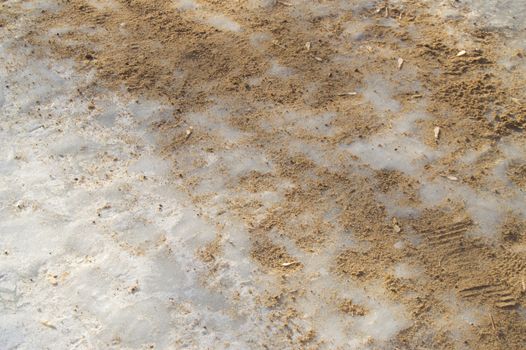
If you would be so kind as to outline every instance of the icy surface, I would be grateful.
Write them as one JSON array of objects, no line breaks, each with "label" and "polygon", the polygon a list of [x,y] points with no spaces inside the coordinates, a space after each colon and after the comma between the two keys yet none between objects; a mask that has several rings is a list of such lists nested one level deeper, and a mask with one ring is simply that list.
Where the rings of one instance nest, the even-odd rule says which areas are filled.
[{"label": "icy surface", "polygon": [[471,9],[470,15],[477,21],[486,21],[490,26],[499,27],[506,27],[514,29],[526,29],[526,2],[519,0],[466,0],[462,2]]},{"label": "icy surface", "polygon": [[[13,43],[5,42],[1,54],[0,75],[9,89],[2,89],[0,136],[0,242],[2,249],[0,284],[0,306],[2,311],[0,343],[2,348],[36,349],[52,343],[58,349],[139,348],[151,345],[161,348],[172,346],[198,348],[246,348],[260,336],[255,321],[262,313],[255,309],[249,295],[257,278],[245,249],[243,254],[227,251],[224,262],[232,267],[219,278],[231,287],[221,292],[202,284],[203,266],[195,256],[196,250],[216,238],[216,229],[201,218],[172,180],[171,164],[159,157],[155,151],[156,137],[150,130],[149,124],[169,115],[170,108],[153,102],[129,100],[109,92],[100,93],[93,99],[82,98],[75,93],[90,77],[79,78],[68,62],[26,61]],[[249,243],[232,230],[231,240],[241,247]],[[243,297],[237,306],[232,304],[229,293],[236,291]],[[237,310],[252,310],[246,315]]]},{"label": "icy surface", "polygon": [[[227,233],[218,275],[205,282],[206,268],[196,257],[196,251],[217,238],[217,230],[190,201],[179,186],[174,165],[158,154],[158,136],[150,126],[171,116],[171,107],[105,90],[89,98],[78,95],[76,90],[92,81],[93,75],[79,76],[72,62],[28,59],[28,51],[9,33],[2,32],[0,48],[0,251],[0,348],[36,349],[51,345],[59,349],[139,349],[154,345],[158,348],[229,349],[259,348],[261,339],[272,336],[273,326],[268,318],[269,310],[256,303],[257,294],[276,285],[274,278],[263,275],[249,255],[250,245],[245,227],[227,214],[218,219]],[[424,206],[437,206],[451,199],[462,202],[477,225],[469,234],[491,238],[509,210],[526,217],[522,192],[506,178],[505,171],[510,161],[523,158],[525,153],[516,145],[503,143],[499,146],[506,159],[496,163],[492,175],[513,192],[503,199],[488,191],[481,193],[447,177],[427,178],[423,167],[442,156],[444,149],[428,147],[421,138],[420,122],[427,119],[425,112],[403,112],[393,89],[382,76],[368,76],[359,93],[389,125],[371,137],[342,146],[342,152],[358,157],[360,164],[375,170],[397,170],[422,180],[419,192]],[[301,286],[309,280],[310,292],[294,301],[303,322],[316,330],[329,347],[365,349],[371,336],[382,346],[410,324],[406,309],[388,299],[382,281],[371,281],[365,286],[339,280],[329,270],[333,256],[355,244],[351,235],[344,241],[330,241],[315,254],[307,254],[282,237],[275,237],[304,267],[302,272],[290,278],[290,286]],[[214,201],[226,201],[225,181],[254,171],[271,172],[274,164],[252,147],[208,154],[203,165],[191,175],[215,174],[224,169],[226,176],[206,179],[194,189],[199,195],[223,191]],[[286,111],[261,128],[286,131],[292,138],[300,134],[316,137],[331,136],[340,131],[331,124],[336,115],[330,112],[313,114],[308,111]],[[497,27],[524,28],[526,12],[523,1],[469,0],[470,16]],[[216,105],[205,112],[186,115],[195,131],[211,132],[228,142],[242,141],[246,135],[222,122],[232,114],[219,100]],[[196,1],[178,0],[173,5],[198,21],[224,31],[241,32],[242,26],[223,14],[208,12]],[[368,1],[336,1],[333,6],[321,3],[290,8],[293,16],[330,17],[348,9],[373,6]],[[319,145],[298,139],[290,144],[290,154],[305,154],[317,164],[330,167],[333,159]],[[369,310],[365,317],[341,316],[336,309],[334,296],[351,299]],[[401,217],[418,216],[420,210],[397,205],[397,193],[380,198],[391,215]],[[399,262],[391,271],[395,277],[410,280],[422,277],[419,267]],[[285,80],[296,72],[271,58],[267,74]],[[476,323],[483,311],[468,309],[455,320],[461,329]],[[251,33],[253,47],[264,51],[273,38],[269,33]],[[26,2],[23,7],[38,11],[58,8],[52,1]],[[270,206],[280,201],[280,193],[269,191],[261,195],[263,204]],[[364,24],[346,28],[352,40],[362,40]],[[487,150],[468,151],[463,159],[467,163],[476,162]],[[117,2],[90,0],[96,8],[117,8]],[[268,8],[276,2],[252,0],[248,6]],[[216,208],[209,207],[205,214],[217,215]],[[261,77],[249,80],[251,86],[260,83]],[[402,249],[406,243],[398,240],[395,248]],[[186,73],[175,71],[176,80]],[[295,5],[303,5],[304,1],[289,1]],[[409,68],[398,74],[413,74]]]}]

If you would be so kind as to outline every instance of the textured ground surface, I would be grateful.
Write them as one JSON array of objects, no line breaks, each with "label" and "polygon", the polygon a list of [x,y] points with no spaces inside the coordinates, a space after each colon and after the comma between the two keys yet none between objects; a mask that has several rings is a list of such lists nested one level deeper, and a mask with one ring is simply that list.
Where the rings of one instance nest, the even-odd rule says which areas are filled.
[{"label": "textured ground surface", "polygon": [[523,349],[526,342],[526,91],[526,5],[518,0],[413,1],[133,0],[5,1],[0,3],[0,305],[0,349]]}]

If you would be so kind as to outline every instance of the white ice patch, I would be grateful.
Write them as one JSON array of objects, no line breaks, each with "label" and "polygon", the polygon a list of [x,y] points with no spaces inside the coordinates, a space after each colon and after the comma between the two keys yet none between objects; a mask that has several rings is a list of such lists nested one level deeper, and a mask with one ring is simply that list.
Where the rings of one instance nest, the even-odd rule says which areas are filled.
[{"label": "white ice patch", "polygon": [[199,6],[199,5],[196,1],[192,0],[176,0],[175,3],[176,8],[180,9],[181,10],[196,10]]},{"label": "white ice patch", "polygon": [[88,4],[94,7],[99,10],[114,10],[119,8],[120,7],[119,3],[113,0],[87,0]]},{"label": "white ice patch", "polygon": [[215,14],[217,15],[210,15],[206,20],[207,23],[220,30],[226,31],[239,32],[242,30],[241,26],[236,22],[223,15],[219,15]]},{"label": "white ice patch", "polygon": [[412,279],[420,277],[423,273],[424,272],[422,268],[417,266],[411,266],[406,263],[399,263],[395,265],[394,270],[394,275],[396,278],[407,279]]},{"label": "white ice patch", "polygon": [[495,238],[498,231],[498,228],[507,213],[514,212],[526,218],[526,206],[520,193],[516,193],[510,197],[504,196],[500,196],[493,192],[487,191],[477,191],[467,186],[442,178],[429,182],[423,182],[420,193],[421,198],[425,205],[430,206],[445,204],[447,200],[458,201],[464,204],[466,210],[475,223],[476,227],[471,233],[472,235],[490,238]]},{"label": "white ice patch", "polygon": [[440,296],[441,302],[448,307],[444,313],[435,317],[434,321],[437,329],[443,332],[447,332],[455,343],[455,348],[460,349],[470,349],[465,344],[466,337],[473,333],[473,327],[491,327],[489,315],[491,311],[486,308],[478,307],[468,304],[457,298],[453,292]]},{"label": "white ice patch", "polygon": [[241,32],[242,28],[240,24],[229,18],[225,15],[220,13],[215,13],[210,11],[206,9],[206,6],[201,6],[197,1],[193,0],[175,0],[172,5],[177,9],[181,11],[185,11],[185,15],[186,14],[195,20],[200,22],[205,23],[219,30],[224,31]]},{"label": "white ice patch", "polygon": [[228,126],[228,120],[232,115],[228,108],[218,104],[208,108],[206,111],[197,113],[190,113],[184,118],[188,123],[197,130],[204,130],[208,132],[216,134],[222,137],[226,143],[234,143],[239,141],[248,135],[241,131]]},{"label": "white ice patch", "polygon": [[389,82],[383,77],[379,75],[372,75],[365,78],[366,88],[362,93],[365,99],[371,103],[379,112],[384,113],[389,111],[392,112],[397,112],[401,109],[400,103],[392,98],[393,92]]},{"label": "white ice patch", "polygon": [[275,77],[283,78],[287,78],[293,75],[295,71],[291,68],[280,65],[277,61],[273,60],[271,63],[271,66],[267,72],[268,75]]},{"label": "white ice patch", "polygon": [[[300,290],[308,282],[307,293],[295,299],[296,308],[307,326],[317,330],[320,338],[327,348],[363,349],[382,347],[402,330],[410,325],[404,307],[387,299],[381,283],[374,281],[363,285],[351,280],[342,280],[334,275],[330,270],[333,257],[343,250],[357,246],[350,234],[334,235],[327,244],[318,251],[313,253],[307,253],[297,248],[293,242],[282,236],[274,233],[273,240],[283,245],[292,256],[304,265],[303,270],[288,278],[292,289],[296,284]],[[345,298],[352,300],[355,304],[360,305],[367,309],[367,313],[363,316],[351,316],[343,314],[338,310],[339,303]],[[304,222],[302,217],[299,221]]]},{"label": "white ice patch", "polygon": [[490,26],[500,28],[510,28],[522,30],[526,28],[526,2],[519,0],[467,0],[463,2],[471,11],[468,16],[474,21],[480,23],[481,21],[485,22]]},{"label": "white ice patch", "polygon": [[2,110],[3,106],[5,102],[5,85],[4,81],[0,78],[0,113]]},{"label": "white ice patch", "polygon": [[343,148],[357,156],[364,162],[369,165],[374,169],[385,169],[398,170],[414,176],[418,176],[423,166],[438,157],[438,152],[429,148],[420,141],[414,134],[414,122],[421,119],[425,119],[427,115],[420,113],[412,113],[403,116],[395,121],[391,129],[373,136],[369,141],[357,141]]},{"label": "white ice patch", "polygon": [[140,174],[143,174],[149,176],[162,176],[170,174],[171,170],[171,164],[167,161],[153,155],[142,155],[138,160],[134,162],[128,167],[129,171]]},{"label": "white ice patch", "polygon": [[374,137],[368,142],[358,141],[344,148],[361,159],[361,161],[378,170],[397,170],[412,176],[417,176],[424,165],[436,159],[437,155],[435,151],[430,149],[419,141],[411,138],[403,138],[390,134],[378,135]]},{"label": "white ice patch", "polygon": [[271,41],[272,37],[270,34],[262,32],[258,32],[250,34],[250,42],[253,47],[262,52],[266,50],[268,47]]},{"label": "white ice patch", "polygon": [[420,214],[421,210],[419,207],[412,205],[410,206],[401,204],[404,200],[406,196],[402,193],[398,191],[392,191],[387,194],[381,193],[377,193],[376,197],[385,207],[389,216],[399,218],[416,217]]},{"label": "white ice patch", "polygon": [[276,5],[277,1],[278,0],[248,0],[248,6],[253,9],[256,8],[270,8]]}]

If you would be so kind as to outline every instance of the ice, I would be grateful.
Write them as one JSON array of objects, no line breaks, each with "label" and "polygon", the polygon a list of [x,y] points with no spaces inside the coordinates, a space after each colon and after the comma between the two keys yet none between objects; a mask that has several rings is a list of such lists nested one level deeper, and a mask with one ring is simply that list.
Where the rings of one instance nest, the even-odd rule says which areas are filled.
[{"label": "ice", "polygon": [[223,15],[210,15],[206,20],[207,23],[220,30],[226,31],[239,32],[242,30],[241,26],[236,22]]},{"label": "ice", "polygon": [[[402,171],[412,175],[417,175],[424,164],[432,161],[438,157],[439,153],[425,145],[419,138],[418,121],[428,119],[427,114],[416,109],[414,112],[404,113],[393,120],[391,128],[372,136],[369,140],[357,141],[344,148],[360,158],[374,169],[393,169]],[[367,78],[367,87],[363,92],[364,97],[382,114],[400,112],[400,103],[392,98],[392,88],[389,82],[379,75],[373,75]]]},{"label": "ice", "polygon": [[410,175],[415,175],[423,165],[436,158],[436,152],[430,149],[418,140],[413,138],[401,136],[402,135],[389,132],[379,136],[374,136],[369,142],[363,141],[357,141],[344,148],[353,154],[359,157],[365,162],[375,169],[390,169],[402,171]]},{"label": "ice", "polygon": [[[0,50],[0,208],[0,245],[3,253],[0,263],[0,344],[2,348],[38,349],[51,345],[59,349],[97,349],[186,348],[243,349],[260,348],[261,340],[270,338],[271,348],[288,348],[271,337],[278,330],[271,311],[257,302],[263,292],[278,291],[285,285],[294,298],[288,303],[301,315],[292,321],[301,329],[315,329],[324,348],[364,349],[387,348],[398,333],[411,326],[410,315],[403,305],[389,298],[383,280],[358,281],[334,274],[334,257],[347,248],[365,249],[369,247],[337,225],[339,211],[333,202],[320,216],[334,224],[323,243],[310,252],[298,247],[294,241],[273,231],[269,235],[303,265],[303,269],[282,278],[263,272],[250,256],[252,236],[241,219],[223,208],[233,197],[262,203],[256,219],[264,218],[267,209],[279,206],[292,183],[284,181],[275,188],[253,194],[231,186],[249,172],[272,173],[275,166],[264,152],[247,142],[251,135],[227,124],[238,112],[225,101],[209,95],[213,104],[206,110],[190,111],[183,116],[184,128],[192,127],[195,134],[215,137],[226,145],[209,153],[189,142],[174,162],[159,155],[159,136],[151,124],[172,118],[173,107],[154,100],[129,95],[126,91],[89,90],[90,98],[77,95],[77,89],[91,86],[96,72],[78,72],[72,62],[43,60],[29,55],[31,47],[20,47],[18,34],[6,39]],[[364,86],[356,86],[357,99],[371,105],[383,124],[382,130],[330,152],[323,141],[339,133],[337,112],[321,112],[299,106],[286,110],[267,104],[274,117],[260,127],[276,135],[276,148],[281,147],[292,156],[303,155],[329,171],[351,168],[354,174],[372,177],[375,169],[396,169],[419,180],[420,204],[404,204],[405,193],[395,190],[377,196],[391,217],[417,218],[421,211],[460,202],[476,225],[468,234],[494,239],[503,218],[510,213],[526,217],[526,207],[520,190],[505,175],[511,162],[523,160],[526,150],[506,139],[497,145],[500,153],[486,179],[504,190],[502,196],[491,190],[477,191],[463,182],[427,174],[423,167],[441,158],[448,145],[427,146],[422,135],[431,135],[433,130],[422,130],[428,117],[425,97],[414,104],[413,112],[403,108],[396,96],[401,91],[423,91],[410,61],[398,72],[394,52],[386,48],[378,54],[393,58],[394,76],[364,75]],[[309,2],[292,0],[293,6],[280,6],[280,11],[304,21],[307,26],[366,7],[371,9],[377,3],[368,1]],[[508,16],[524,5],[506,2],[470,0],[472,18],[483,18],[494,27],[522,27],[523,15]],[[240,33],[244,28],[225,14],[211,12],[204,1],[178,0],[173,4],[184,16],[222,31]],[[440,330],[449,330],[459,342],[470,325],[481,325],[481,312],[445,296],[457,316],[451,320],[436,318]],[[423,267],[400,261],[385,269],[396,278],[414,280],[424,278]],[[218,239],[223,250],[210,270],[197,256],[197,251]],[[372,20],[360,20],[342,27],[345,37],[358,42],[368,38],[365,30]],[[267,75],[283,79],[291,78],[298,72],[270,56]],[[495,150],[487,147],[466,152],[456,165],[469,165],[485,159]],[[422,238],[405,226],[394,248],[417,246]],[[248,33],[254,50],[266,51],[273,36],[267,32]],[[364,316],[343,314],[337,307],[344,297],[368,310]],[[58,6],[50,1],[22,3],[28,11],[53,10]],[[202,180],[188,187],[174,175],[183,172]],[[108,11],[118,6],[118,2],[90,0],[91,5]],[[247,6],[268,11],[277,1],[250,1]],[[289,224],[312,223],[311,216],[301,212]],[[311,82],[305,86],[306,97],[322,88]],[[245,81],[254,86],[261,83],[263,76],[247,76]],[[396,20],[379,18],[379,25],[396,28]],[[174,69],[173,80],[183,82],[187,73]],[[205,205],[198,205],[188,195],[207,197]],[[75,28],[53,28],[48,32],[55,35]],[[516,62],[502,61],[510,70],[521,66]],[[342,55],[337,58],[343,65],[352,59]],[[449,10],[447,16],[459,16],[458,10]],[[305,180],[316,175],[304,172]],[[490,7],[498,2],[501,10]],[[514,45],[524,47],[519,39]]]},{"label": "ice", "polygon": [[0,111],[1,111],[5,102],[5,85],[4,81],[0,79]]},{"label": "ice", "polygon": [[[3,250],[0,280],[0,307],[4,316],[0,322],[2,347],[17,346],[22,349],[42,348],[52,343],[57,348],[141,348],[151,346],[164,349],[178,343],[193,348],[226,348],[228,343],[239,349],[247,348],[254,340],[261,337],[261,319],[265,319],[265,311],[255,305],[253,292],[257,271],[249,257],[250,245],[245,231],[239,225],[225,236],[236,245],[225,249],[223,264],[211,285],[221,283],[221,292],[201,284],[206,268],[195,256],[196,251],[214,239],[219,231],[202,218],[170,175],[174,165],[158,156],[150,123],[169,117],[171,109],[154,101],[135,100],[106,91],[89,100],[74,95],[77,87],[89,85],[92,75],[78,75],[67,62],[54,63],[37,59],[25,60],[16,49],[1,51],[2,62],[11,62],[10,71],[0,66],[2,78],[13,88],[6,94],[0,117],[0,146],[4,151],[0,157],[0,244]],[[222,153],[218,156],[231,167],[232,177],[254,169],[265,171],[269,169],[266,160],[252,157],[256,152],[247,150],[246,154]],[[241,295],[241,300],[232,303],[234,293]],[[254,316],[247,318],[238,310],[244,310]],[[87,109],[93,101],[96,110]]]},{"label": "ice", "polygon": [[177,8],[183,10],[196,10],[199,6],[196,1],[192,0],[177,0],[176,2],[175,0],[176,6]]},{"label": "ice", "polygon": [[175,8],[181,11],[185,11],[185,14],[197,21],[208,24],[217,29],[223,31],[239,32],[243,30],[240,24],[223,14],[219,13],[212,12],[208,10],[199,4],[199,2],[192,0],[174,0],[173,4]]},{"label": "ice", "polygon": [[273,61],[272,60],[271,65],[271,66],[267,73],[271,76],[282,78],[286,78],[291,76],[294,74],[294,70],[288,67],[283,66],[278,63],[279,62]]},{"label": "ice", "polygon": [[411,279],[417,278],[422,275],[424,271],[421,268],[408,265],[409,264],[401,262],[395,265],[394,270],[394,275],[396,278]]},{"label": "ice", "polygon": [[514,212],[519,215],[524,216],[526,213],[526,206],[521,198],[520,192],[507,197],[497,195],[496,193],[488,191],[477,191],[467,186],[442,178],[429,182],[424,182],[421,188],[420,194],[422,199],[426,205],[431,206],[445,204],[446,200],[452,200],[463,204],[466,210],[475,223],[476,227],[470,234],[481,237],[493,239],[497,238],[498,228],[507,213]]},{"label": "ice", "polygon": [[22,6],[26,9],[31,10],[36,10],[43,11],[41,10],[50,11],[56,11],[60,8],[57,2],[58,1],[50,0],[36,0],[34,1],[27,1],[22,2]]},{"label": "ice", "polygon": [[166,175],[170,173],[171,169],[170,163],[157,157],[151,155],[147,155],[140,158],[134,163],[130,165],[129,170],[133,172],[142,174],[150,176],[159,176]]},{"label": "ice", "polygon": [[[301,286],[308,282],[308,292],[296,299],[296,308],[304,315],[303,320],[312,320],[310,326],[319,331],[321,340],[325,342],[330,348],[367,349],[367,344],[381,346],[402,330],[410,325],[404,307],[385,298],[385,292],[380,281],[373,281],[364,283],[338,278],[330,271],[332,257],[339,252],[351,247],[358,248],[351,235],[339,235],[331,238],[329,243],[318,252],[314,253],[305,252],[297,248],[294,243],[286,238],[275,234],[272,238],[287,248],[288,252],[305,266],[299,275],[289,277],[292,286],[296,285]],[[350,316],[339,313],[337,307],[344,297],[351,300],[355,303],[364,307],[369,311],[363,316]]]},{"label": "ice", "polygon": [[392,98],[392,89],[389,84],[383,76],[377,75],[371,75],[366,78],[366,87],[363,93],[364,98],[368,101],[380,112],[398,112],[400,109],[400,103]]},{"label": "ice", "polygon": [[109,9],[113,10],[118,9],[119,5],[118,2],[111,0],[88,0],[88,4],[100,10],[109,10]]},{"label": "ice", "polygon": [[277,0],[249,0],[248,3],[249,7],[252,8],[268,8],[272,7],[276,5]]},{"label": "ice", "polygon": [[505,27],[522,30],[526,28],[526,3],[522,1],[512,0],[467,0],[463,2],[471,11],[468,15],[475,21],[485,21],[489,26],[498,27]]},{"label": "ice", "polygon": [[477,327],[488,326],[489,319],[488,315],[491,311],[486,308],[473,306],[456,297],[452,292],[440,295],[440,299],[447,307],[447,311],[453,316],[440,315],[436,315],[435,320],[438,329],[449,333],[455,342],[455,348],[462,349],[470,349],[466,345],[465,340],[469,338],[472,331],[473,327]]},{"label": "ice", "polygon": [[382,202],[385,207],[387,211],[389,216],[399,218],[414,217],[418,217],[421,211],[419,207],[412,205],[404,205],[404,195],[398,191],[387,194],[382,193],[378,193],[376,196],[378,200]]},{"label": "ice", "polygon": [[250,42],[253,47],[262,52],[265,51],[270,43],[272,37],[269,33],[261,32],[257,32],[250,34]]},{"label": "ice", "polygon": [[205,130],[207,132],[212,132],[216,133],[221,137],[223,137],[226,142],[231,143],[239,141],[246,136],[245,133],[228,126],[226,122],[232,115],[227,107],[219,105],[209,107],[206,112],[196,113],[189,113],[186,118],[193,128]]}]

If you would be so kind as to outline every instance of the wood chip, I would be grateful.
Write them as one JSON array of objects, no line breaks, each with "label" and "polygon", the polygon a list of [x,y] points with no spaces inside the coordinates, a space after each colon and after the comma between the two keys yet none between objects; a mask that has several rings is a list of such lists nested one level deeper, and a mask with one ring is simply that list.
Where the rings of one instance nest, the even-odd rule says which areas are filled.
[{"label": "wood chip", "polygon": [[285,6],[293,6],[292,4],[284,1],[277,1],[277,3],[278,3]]},{"label": "wood chip", "polygon": [[282,263],[281,266],[286,267],[293,266],[291,265],[299,264],[299,262],[297,261],[292,261],[294,262],[290,262]]},{"label": "wood chip", "polygon": [[41,324],[47,327],[52,329],[56,329],[56,327],[48,321],[43,320],[45,321],[40,321]]},{"label": "wood chip", "polygon": [[522,291],[525,292],[526,292],[526,282],[524,277],[522,277],[522,282],[521,280],[522,284]]},{"label": "wood chip", "polygon": [[450,175],[441,174],[440,176],[448,179],[452,181],[458,181],[458,178],[454,176]]},{"label": "wood chip", "polygon": [[467,52],[464,50],[459,51],[456,55],[458,57],[460,57],[466,55]]},{"label": "wood chip", "polygon": [[375,11],[374,13],[377,14],[381,12],[381,11],[385,9],[385,4],[384,6],[378,7]]},{"label": "wood chip", "polygon": [[397,219],[394,216],[392,219],[393,229],[395,233],[400,233],[402,230],[399,224],[398,223]]},{"label": "wood chip", "polygon": [[512,97],[511,100],[513,102],[520,105],[521,103],[519,99],[517,98]]},{"label": "wood chip", "polygon": [[185,139],[188,139],[191,135],[193,131],[193,127],[190,126],[186,131],[186,134]]},{"label": "wood chip", "polygon": [[398,68],[399,70],[403,68],[402,67],[404,63],[404,59],[402,58],[398,58],[397,62],[398,64]]},{"label": "wood chip", "polygon": [[441,130],[440,127],[439,128],[438,126],[434,128],[434,137],[437,142],[438,140],[439,139]]},{"label": "wood chip", "polygon": [[341,93],[337,95],[339,96],[353,96],[357,95],[357,92],[344,92],[346,93]]},{"label": "wood chip", "polygon": [[313,56],[316,61],[321,62],[323,61],[323,59],[317,56]]},{"label": "wood chip", "polygon": [[496,328],[493,316],[491,315],[493,314],[489,314],[493,330],[494,330],[495,332]]},{"label": "wood chip", "polygon": [[308,52],[311,48],[311,42],[306,42],[305,47]]},{"label": "wood chip", "polygon": [[48,277],[48,281],[49,281],[51,285],[56,286],[58,285],[58,276],[56,275],[49,275]]}]

